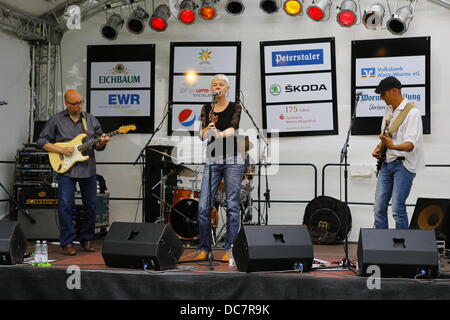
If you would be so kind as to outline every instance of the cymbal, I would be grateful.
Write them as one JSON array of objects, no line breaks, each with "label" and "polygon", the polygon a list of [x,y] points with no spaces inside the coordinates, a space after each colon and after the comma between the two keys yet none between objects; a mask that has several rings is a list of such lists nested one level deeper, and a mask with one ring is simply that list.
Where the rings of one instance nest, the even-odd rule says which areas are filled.
[{"label": "cymbal", "polygon": [[168,153],[154,149],[152,148],[148,148],[151,150],[157,153],[170,158],[173,160],[177,161],[177,159],[168,154]]},{"label": "cymbal", "polygon": [[178,165],[177,174],[177,175],[185,177],[196,177],[197,175],[197,173],[193,170],[187,167],[182,165]]}]

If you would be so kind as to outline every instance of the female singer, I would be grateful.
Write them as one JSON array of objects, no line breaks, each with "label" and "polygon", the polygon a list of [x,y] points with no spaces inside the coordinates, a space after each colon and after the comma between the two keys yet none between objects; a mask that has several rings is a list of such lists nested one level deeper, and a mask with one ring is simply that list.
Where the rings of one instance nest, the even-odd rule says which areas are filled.
[{"label": "female singer", "polygon": [[211,251],[211,222],[210,213],[219,184],[224,179],[227,204],[227,228],[225,248],[226,252],[221,260],[228,261],[231,247],[235,240],[240,227],[240,187],[244,171],[244,161],[242,155],[238,152],[236,134],[239,127],[241,112],[240,104],[228,101],[227,94],[230,90],[228,77],[219,73],[212,78],[210,89],[215,101],[204,105],[201,114],[201,123],[200,138],[208,140],[206,159],[201,187],[198,214],[198,218],[200,237],[200,251],[195,260],[207,260]]}]

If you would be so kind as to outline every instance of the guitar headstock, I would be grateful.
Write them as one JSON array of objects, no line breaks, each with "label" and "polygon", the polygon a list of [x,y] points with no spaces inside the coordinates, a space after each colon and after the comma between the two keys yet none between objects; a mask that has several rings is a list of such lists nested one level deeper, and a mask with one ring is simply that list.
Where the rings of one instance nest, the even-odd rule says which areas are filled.
[{"label": "guitar headstock", "polygon": [[118,130],[117,129],[118,133],[123,134],[130,132],[128,131],[132,131],[136,130],[136,126],[134,125],[128,125],[124,126],[121,126]]}]

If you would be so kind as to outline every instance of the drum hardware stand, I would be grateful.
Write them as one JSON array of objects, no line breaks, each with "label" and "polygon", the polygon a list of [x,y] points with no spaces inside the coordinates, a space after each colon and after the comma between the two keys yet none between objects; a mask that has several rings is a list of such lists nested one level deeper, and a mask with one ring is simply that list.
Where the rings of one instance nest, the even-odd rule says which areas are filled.
[{"label": "drum hardware stand", "polygon": [[[260,153],[261,145],[261,139],[265,142],[264,152],[268,152],[268,142],[255,122],[253,118],[240,97],[238,97],[238,101],[244,110],[247,114],[253,125],[256,129],[258,133],[258,192],[258,225],[261,225],[261,213],[262,215],[261,208],[261,169],[262,165],[261,160],[261,151]],[[266,163],[266,159],[265,158],[263,166],[264,166],[266,170],[266,191],[264,194],[265,198],[266,212],[265,223],[267,226],[268,220],[268,208],[270,208],[270,190],[268,187],[267,166],[270,164]]]},{"label": "drum hardware stand", "polygon": [[[346,209],[348,208],[348,157],[349,137],[355,121],[357,106],[362,92],[359,92],[354,95],[356,96],[354,109],[353,112],[349,128],[347,132],[346,140],[341,150],[340,157],[340,166],[342,169],[342,164],[344,161],[344,197],[345,201]],[[342,262],[342,267],[347,268],[354,272],[354,266],[351,262],[348,255],[348,232],[349,234],[348,225],[348,215],[350,211],[346,210],[345,222],[344,227],[345,225],[345,233],[344,248],[345,256]]]},{"label": "drum hardware stand", "polygon": [[[172,103],[171,101],[167,101],[165,108],[166,109],[167,107],[167,113],[166,111],[161,121],[157,127],[154,131],[149,139],[143,148],[142,148],[133,164],[134,167],[142,157],[142,168],[146,167],[145,166],[145,151],[146,149],[150,144],[156,134],[162,127],[165,120],[168,116],[171,111],[172,113]],[[141,187],[145,187],[145,181],[144,170],[141,170]],[[145,210],[144,212],[145,205],[143,205],[142,218],[142,222],[145,222]],[[143,192],[143,199],[145,196],[145,192]]]},{"label": "drum hardware stand", "polygon": [[[165,190],[167,189],[166,182],[169,176],[173,174],[178,170],[176,169],[172,170],[169,174],[165,175],[163,173],[163,168],[161,168],[161,180],[157,184],[152,187],[153,191],[159,184],[160,188],[160,194],[161,198],[160,198],[153,193],[152,192],[152,196],[159,200],[160,206],[160,213],[159,218],[154,222],[157,223],[164,223],[166,222],[165,215],[167,208],[169,205],[166,201],[166,194]],[[164,156],[163,159],[161,160],[164,160]]]},{"label": "drum hardware stand", "polygon": [[[176,213],[182,217],[183,217],[186,222],[193,224],[197,224],[197,222],[191,219],[182,213],[178,210],[172,205],[164,201],[159,197],[156,194],[152,193],[152,197],[153,196],[158,200],[161,202],[164,202],[164,205],[168,207]],[[157,222],[161,220],[163,223],[166,220],[159,219],[154,223],[159,223]]]}]

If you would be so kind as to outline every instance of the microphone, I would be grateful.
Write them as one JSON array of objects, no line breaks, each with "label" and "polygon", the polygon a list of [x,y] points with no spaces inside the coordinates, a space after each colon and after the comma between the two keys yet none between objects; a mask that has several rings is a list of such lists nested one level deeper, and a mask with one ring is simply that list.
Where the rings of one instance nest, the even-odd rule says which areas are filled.
[{"label": "microphone", "polygon": [[220,94],[220,92],[221,91],[217,90],[215,92],[214,90],[213,97],[214,97]]}]

